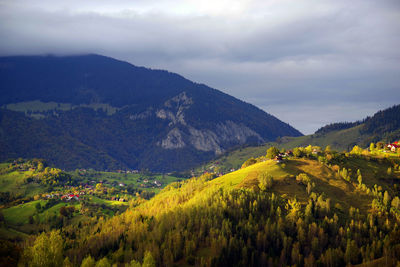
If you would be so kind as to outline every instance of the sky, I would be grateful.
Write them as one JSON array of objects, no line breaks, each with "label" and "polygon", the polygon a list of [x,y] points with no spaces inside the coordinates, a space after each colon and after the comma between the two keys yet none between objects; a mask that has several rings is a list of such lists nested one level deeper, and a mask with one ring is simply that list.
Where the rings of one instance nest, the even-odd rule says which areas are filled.
[{"label": "sky", "polygon": [[176,0],[36,0],[0,0],[0,55],[22,55],[49,54],[64,55],[94,53],[112,57],[137,65],[179,73],[190,80],[208,85],[252,104],[290,124],[306,135],[329,123],[359,120],[400,102],[400,0],[333,0]]}]

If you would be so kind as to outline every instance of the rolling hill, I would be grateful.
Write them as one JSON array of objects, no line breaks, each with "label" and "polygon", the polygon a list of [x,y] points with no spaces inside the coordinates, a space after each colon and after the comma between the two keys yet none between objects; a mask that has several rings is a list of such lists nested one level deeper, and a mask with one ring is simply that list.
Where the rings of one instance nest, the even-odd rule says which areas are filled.
[{"label": "rolling hill", "polygon": [[[152,199],[107,220],[101,218],[97,221],[88,221],[79,228],[68,226],[61,232],[53,230],[49,235],[44,233],[26,247],[20,263],[29,262],[33,264],[40,261],[33,253],[45,253],[42,255],[59,255],[59,257],[49,257],[48,263],[71,261],[76,265],[95,264],[128,264],[135,266],[166,266],[264,266],[268,265],[277,266],[295,265],[302,266],[340,266],[362,264],[373,264],[393,266],[400,260],[399,228],[400,210],[399,189],[399,161],[397,157],[388,158],[380,154],[349,154],[330,152],[322,152],[317,155],[311,154],[299,158],[289,157],[280,163],[260,157],[257,163],[220,177],[208,174],[178,183],[172,183]],[[61,249],[57,252],[46,252],[40,245],[48,242]]]},{"label": "rolling hill", "polygon": [[25,56],[0,58],[0,96],[0,160],[19,157],[30,158],[45,158],[59,167],[70,169],[74,168],[117,169],[125,168],[136,169],[148,169],[156,171],[166,171],[188,169],[214,157],[233,147],[245,144],[260,144],[284,136],[301,136],[300,132],[254,106],[205,85],[194,83],[174,73],[134,66],[128,63],[97,55],[60,57],[52,56]]},{"label": "rolling hill", "polygon": [[375,142],[382,141],[386,143],[395,141],[400,138],[400,105],[396,105],[387,109],[379,111],[371,117],[367,117],[363,121],[351,123],[340,123],[328,125],[318,130],[314,134],[297,138],[284,138],[280,144],[283,147],[289,147],[313,145],[317,145],[323,147],[329,145],[333,148],[339,150],[350,150],[354,145],[358,145],[362,147],[368,147],[371,142],[377,143]]}]

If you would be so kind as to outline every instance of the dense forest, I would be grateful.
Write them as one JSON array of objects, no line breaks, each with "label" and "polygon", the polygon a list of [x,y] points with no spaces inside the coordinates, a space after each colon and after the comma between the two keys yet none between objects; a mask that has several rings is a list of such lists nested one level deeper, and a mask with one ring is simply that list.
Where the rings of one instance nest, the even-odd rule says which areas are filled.
[{"label": "dense forest", "polygon": [[108,218],[100,214],[94,214],[78,224],[71,223],[63,225],[60,231],[53,227],[38,235],[32,235],[23,242],[4,242],[2,246],[3,261],[30,266],[117,266],[171,266],[175,265],[216,266],[343,266],[349,264],[371,263],[388,266],[396,266],[400,260],[400,241],[399,154],[387,152],[373,143],[368,151],[356,146],[348,153],[339,153],[329,148],[323,149],[313,146],[295,148],[291,151],[281,151],[271,147],[264,156],[247,160],[240,170],[218,177],[212,173],[206,173],[197,178],[170,184],[152,199],[131,206],[124,212]]},{"label": "dense forest", "polygon": [[347,129],[354,127],[363,123],[362,121],[359,121],[355,122],[342,122],[329,124],[318,129],[315,133],[316,134],[324,134],[328,133],[332,131],[335,131]]},{"label": "dense forest", "polygon": [[329,133],[333,131],[338,131],[352,128],[360,125],[359,131],[361,136],[364,135],[371,137],[368,139],[376,142],[382,139],[387,142],[398,139],[400,136],[400,134],[398,130],[400,126],[400,105],[396,105],[386,109],[376,112],[372,117],[368,117],[360,121],[352,122],[347,122],[333,123],[320,128],[314,133],[317,135],[323,135]]}]

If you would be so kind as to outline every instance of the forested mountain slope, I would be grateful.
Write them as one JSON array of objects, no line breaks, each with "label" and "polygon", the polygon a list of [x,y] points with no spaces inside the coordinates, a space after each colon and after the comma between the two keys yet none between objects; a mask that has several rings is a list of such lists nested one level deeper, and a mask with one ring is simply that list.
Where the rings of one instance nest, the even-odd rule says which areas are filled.
[{"label": "forested mountain slope", "polygon": [[136,168],[163,171],[188,169],[233,147],[245,144],[258,144],[274,140],[280,136],[301,136],[300,132],[254,106],[205,85],[194,83],[176,74],[160,70],[154,70],[134,66],[128,63],[97,55],[61,57],[47,56],[7,57],[0,58],[0,106],[0,161],[12,157],[34,157],[47,158],[59,167],[66,168],[91,167],[98,169]]},{"label": "forested mountain slope", "polygon": [[377,112],[372,117],[368,117],[361,121],[350,123],[334,123],[321,128],[315,134],[301,138],[293,142],[303,145],[308,142],[313,145],[330,145],[336,149],[343,149],[341,150],[352,148],[355,144],[366,148],[372,142],[382,141],[387,143],[395,141],[400,138],[400,105],[396,105],[394,106]]},{"label": "forested mountain slope", "polygon": [[53,262],[71,261],[75,264],[94,262],[138,265],[141,261],[146,266],[196,265],[205,266],[280,266],[284,265],[313,266],[340,266],[372,262],[393,267],[400,259],[399,227],[400,211],[399,188],[400,175],[398,158],[388,158],[383,155],[362,151],[346,154],[329,151],[314,153],[312,149],[300,148],[301,157],[288,157],[279,163],[262,157],[247,161],[240,170],[217,178],[208,174],[179,183],[171,184],[153,199],[108,220],[89,221],[80,228],[66,227],[61,233],[55,231],[50,235],[43,234],[25,249],[21,262],[35,262],[35,253],[40,252],[40,242],[52,242],[62,248],[60,257]]}]

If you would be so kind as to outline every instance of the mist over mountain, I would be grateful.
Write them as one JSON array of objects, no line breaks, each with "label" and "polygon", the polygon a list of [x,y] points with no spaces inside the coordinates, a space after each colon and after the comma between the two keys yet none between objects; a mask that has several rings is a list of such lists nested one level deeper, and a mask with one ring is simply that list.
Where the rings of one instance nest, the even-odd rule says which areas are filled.
[{"label": "mist over mountain", "polygon": [[60,56],[21,56],[0,58],[0,92],[2,96],[0,100],[0,160],[15,157],[38,157],[47,159],[52,163],[67,169],[78,168],[113,169],[122,168],[149,169],[155,171],[166,171],[187,169],[212,158],[235,146],[250,144],[260,144],[284,136],[301,136],[301,133],[289,125],[256,107],[205,85],[192,82],[177,74],[161,70],[154,70],[135,66],[128,63],[98,55]]}]

